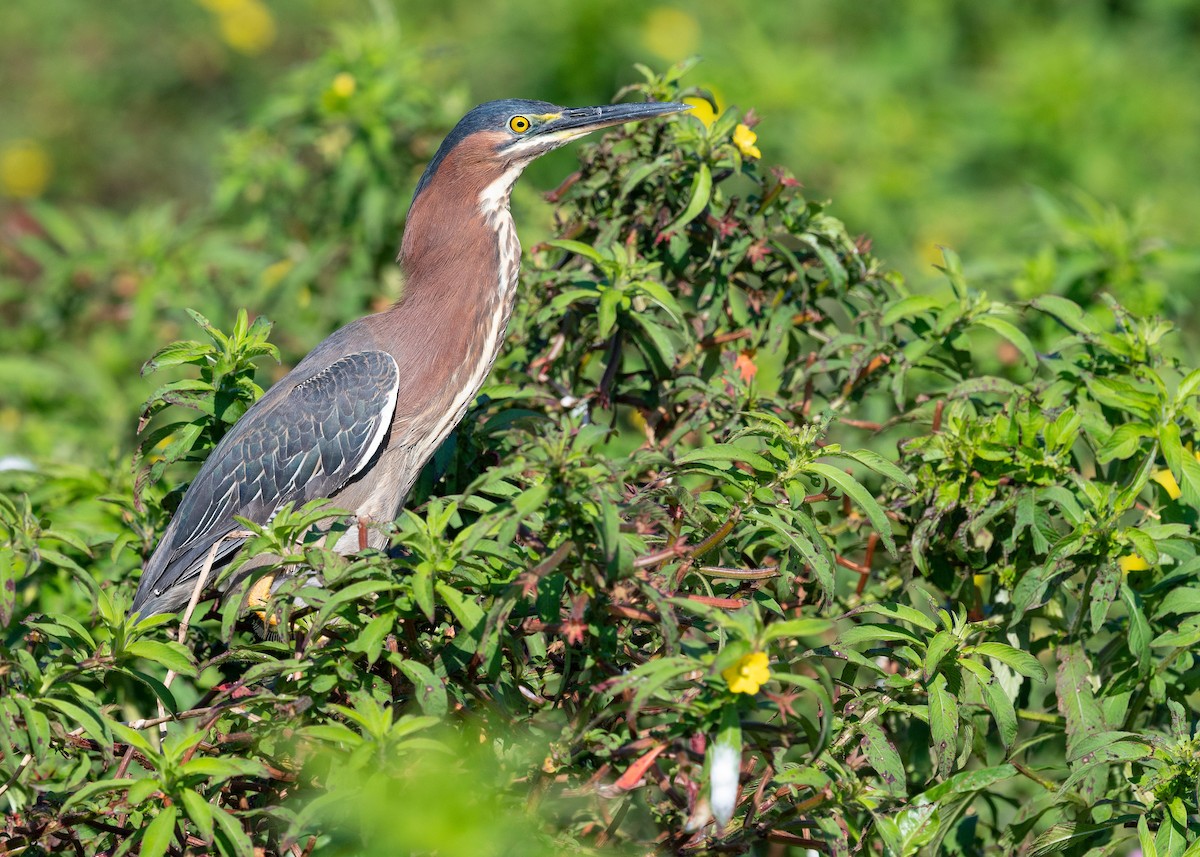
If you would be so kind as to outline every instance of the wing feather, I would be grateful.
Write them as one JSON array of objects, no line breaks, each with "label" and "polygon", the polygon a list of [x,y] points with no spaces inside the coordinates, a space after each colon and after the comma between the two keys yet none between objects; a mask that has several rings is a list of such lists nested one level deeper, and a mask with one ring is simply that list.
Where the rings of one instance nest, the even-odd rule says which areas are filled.
[{"label": "wing feather", "polygon": [[[213,543],[238,530],[234,515],[265,524],[288,502],[298,505],[335,494],[371,461],[386,437],[395,410],[400,374],[395,360],[385,351],[363,351],[340,358],[280,396],[267,395],[252,407],[214,449],[185,495],[166,533],[145,567],[131,610],[147,615],[176,608],[186,602]],[[217,556],[226,557],[240,545],[239,539],[224,539]]]}]

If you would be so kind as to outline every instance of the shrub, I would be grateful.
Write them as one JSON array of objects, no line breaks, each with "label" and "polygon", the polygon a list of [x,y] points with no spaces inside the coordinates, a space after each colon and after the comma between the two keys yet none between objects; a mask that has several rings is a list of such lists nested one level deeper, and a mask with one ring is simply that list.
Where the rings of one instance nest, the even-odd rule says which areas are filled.
[{"label": "shrub", "polygon": [[[997,301],[971,285],[948,250],[944,291],[912,295],[785,170],[764,168],[753,147],[754,116],[731,108],[707,125],[693,117],[620,130],[580,149],[580,168],[552,195],[558,238],[529,249],[509,343],[478,403],[436,457],[392,531],[394,550],[340,558],[303,539],[320,508],[288,509],[249,542],[302,567],[260,616],[242,617],[237,595],[205,602],[175,639],[171,618],[125,619],[136,563],[166,519],[160,501],[254,396],[253,362],[268,351],[265,323],[239,319],[231,336],[204,324],[211,342],[169,345],[151,364],[198,366],[200,377],[162,387],[146,406],[166,427],[150,437],[142,482],[97,472],[8,473],[0,556],[0,747],[8,848],[33,853],[315,853],[568,853],[622,846],[634,851],[992,852],[1185,854],[1198,848],[1194,646],[1200,639],[1198,372],[1169,355],[1170,325],[1086,296]],[[676,68],[628,88],[641,97],[701,97]],[[296,234],[321,230],[326,208],[280,210]]]}]

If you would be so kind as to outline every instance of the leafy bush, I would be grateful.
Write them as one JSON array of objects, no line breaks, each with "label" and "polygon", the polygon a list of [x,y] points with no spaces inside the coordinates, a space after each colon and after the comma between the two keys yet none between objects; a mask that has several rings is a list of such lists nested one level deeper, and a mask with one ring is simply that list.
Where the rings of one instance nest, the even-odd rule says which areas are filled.
[{"label": "leafy bush", "polygon": [[[341,558],[304,537],[321,508],[290,509],[256,531],[245,554],[269,550],[295,573],[261,612],[245,616],[237,591],[203,603],[176,635],[172,618],[125,619],[137,565],[166,521],[162,501],[255,394],[254,361],[268,352],[266,323],[238,319],[230,336],[203,322],[211,343],[181,342],[160,351],[150,367],[195,366],[200,376],[166,383],[145,406],[155,420],[137,482],[125,469],[5,471],[0,557],[0,784],[9,850],[36,853],[398,854],[575,853],[614,847],[636,852],[1011,853],[1196,853],[1195,646],[1200,640],[1200,559],[1196,551],[1200,375],[1170,355],[1170,324],[1049,294],[1003,303],[972,287],[948,251],[942,292],[914,296],[785,171],[758,162],[750,115],[728,109],[708,125],[692,117],[622,129],[579,149],[580,167],[552,196],[558,238],[529,249],[509,343],[477,404],[428,468],[386,551]],[[289,204],[249,234],[336,235],[382,177],[333,158],[328,186],[355,188],[342,209]],[[682,66],[629,89],[658,99],[705,95],[681,86]],[[308,108],[288,113],[300,139],[319,139],[324,113]],[[269,181],[307,181],[307,170],[270,161]],[[235,162],[224,187],[249,187]],[[219,217],[243,217],[229,192]],[[350,267],[347,280],[379,269]]]}]

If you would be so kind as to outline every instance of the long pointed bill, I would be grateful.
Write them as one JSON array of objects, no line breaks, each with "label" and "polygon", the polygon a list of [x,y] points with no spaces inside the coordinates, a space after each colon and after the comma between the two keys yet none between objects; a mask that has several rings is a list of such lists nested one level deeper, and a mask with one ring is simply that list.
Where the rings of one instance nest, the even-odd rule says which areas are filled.
[{"label": "long pointed bill", "polygon": [[691,105],[673,102],[647,102],[564,109],[557,115],[538,117],[544,121],[528,135],[511,146],[510,150],[527,151],[532,155],[553,149],[596,130],[649,118],[680,113],[692,109]]},{"label": "long pointed bill", "polygon": [[595,130],[648,118],[678,113],[692,109],[691,105],[673,102],[648,102],[565,109],[559,117],[549,121],[535,132],[539,136],[543,134],[556,135],[563,133],[579,136]]}]

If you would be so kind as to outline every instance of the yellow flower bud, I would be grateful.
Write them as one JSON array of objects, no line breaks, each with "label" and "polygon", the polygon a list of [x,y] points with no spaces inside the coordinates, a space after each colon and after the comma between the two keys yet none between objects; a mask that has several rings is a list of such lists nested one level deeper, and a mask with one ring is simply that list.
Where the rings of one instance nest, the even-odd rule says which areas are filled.
[{"label": "yellow flower bud", "polygon": [[688,97],[683,99],[684,103],[692,105],[693,109],[686,114],[700,120],[706,127],[710,127],[717,118],[717,114],[712,105],[705,99],[694,97]]},{"label": "yellow flower bud", "polygon": [[0,189],[5,195],[20,198],[32,198],[40,196],[48,183],[51,173],[51,160],[43,148],[33,141],[24,140],[11,143],[0,152]]},{"label": "yellow flower bud", "polygon": [[356,80],[354,76],[347,72],[341,72],[334,77],[331,86],[331,91],[337,96],[343,99],[348,99],[356,90]]},{"label": "yellow flower bud", "polygon": [[1144,571],[1150,568],[1149,564],[1139,555],[1133,554],[1129,554],[1119,558],[1118,565],[1121,571],[1126,574],[1132,571]]},{"label": "yellow flower bud", "polygon": [[1171,500],[1177,500],[1181,495],[1181,490],[1173,474],[1168,470],[1158,470],[1150,478],[1163,487]]},{"label": "yellow flower bud", "polygon": [[770,680],[769,659],[765,652],[753,652],[742,657],[732,666],[722,671],[722,677],[727,681],[730,691],[734,693],[756,694],[762,685]]}]

